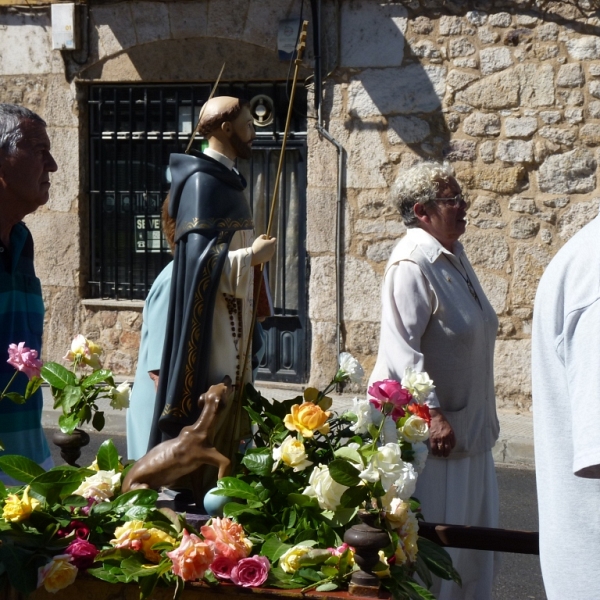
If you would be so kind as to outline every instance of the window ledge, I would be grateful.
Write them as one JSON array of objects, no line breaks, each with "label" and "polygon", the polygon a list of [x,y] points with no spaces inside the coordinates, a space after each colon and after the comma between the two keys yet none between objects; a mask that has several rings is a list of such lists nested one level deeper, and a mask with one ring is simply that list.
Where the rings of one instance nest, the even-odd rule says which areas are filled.
[{"label": "window ledge", "polygon": [[81,302],[84,307],[92,308],[126,310],[136,310],[144,308],[145,302],[141,300],[124,300],[102,299],[82,299]]}]

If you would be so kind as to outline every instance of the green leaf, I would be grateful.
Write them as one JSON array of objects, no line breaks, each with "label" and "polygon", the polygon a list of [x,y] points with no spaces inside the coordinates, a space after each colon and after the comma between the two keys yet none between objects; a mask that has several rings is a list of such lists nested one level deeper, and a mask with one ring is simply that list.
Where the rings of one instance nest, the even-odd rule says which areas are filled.
[{"label": "green leaf", "polygon": [[25,404],[26,400],[24,396],[16,392],[9,392],[3,395],[3,397],[7,398],[14,403],[20,405]]},{"label": "green leaf", "polygon": [[127,492],[116,498],[111,504],[112,508],[124,507],[134,505],[149,507],[154,507],[158,498],[158,492],[154,490],[144,489],[140,489]]},{"label": "green leaf", "polygon": [[29,381],[26,387],[25,394],[25,400],[29,399],[39,388],[43,380],[37,376],[33,376]]},{"label": "green leaf", "polygon": [[79,419],[77,414],[73,414],[67,415],[63,414],[59,416],[58,423],[60,428],[63,433],[71,434],[75,429],[79,423]]},{"label": "green leaf", "polygon": [[345,459],[334,459],[329,465],[329,473],[333,480],[342,485],[349,487],[358,485],[361,481],[360,476],[359,477],[360,471]]},{"label": "green leaf", "polygon": [[67,496],[77,489],[86,476],[79,469],[68,467],[57,467],[34,478],[30,483],[32,491],[45,498],[48,504],[53,504],[59,501],[61,496]]},{"label": "green leaf", "polygon": [[5,567],[11,586],[23,594],[27,595],[33,592],[37,586],[37,569],[46,562],[46,557],[39,557],[35,560],[31,552],[12,544],[2,544],[0,547],[0,561]]},{"label": "green leaf", "polygon": [[234,502],[230,502],[224,505],[223,510],[224,516],[229,517],[236,517],[240,515],[245,514],[260,516],[264,516],[264,512],[253,508],[249,508],[247,504],[241,504]]},{"label": "green leaf", "polygon": [[5,485],[1,480],[0,483],[0,499],[4,499],[7,495],[8,493]]},{"label": "green leaf", "polygon": [[261,554],[265,555],[273,563],[277,561],[284,553],[292,547],[288,544],[282,543],[276,535],[272,535],[267,538],[264,543],[261,549]]},{"label": "green leaf", "polygon": [[58,363],[53,362],[49,362],[44,364],[41,370],[41,375],[44,380],[52,386],[60,390],[64,390],[67,385],[75,386],[76,382],[76,377],[74,373]]},{"label": "green leaf", "polygon": [[36,477],[46,472],[44,471],[45,470],[32,460],[22,456],[16,455],[5,455],[0,457],[0,469],[7,475],[12,478],[27,484],[31,482]]},{"label": "green leaf", "polygon": [[272,457],[270,448],[261,448],[257,449],[249,449],[245,455],[241,462],[253,473],[257,475],[266,477],[270,475],[272,471],[274,462]]},{"label": "green leaf", "polygon": [[241,480],[233,477],[226,477],[218,480],[218,490],[225,490],[226,493],[221,493],[216,495],[226,495],[226,496],[256,501],[260,500],[254,488],[248,484]]},{"label": "green leaf", "polygon": [[97,452],[97,462],[100,470],[113,470],[118,471],[119,467],[120,467],[118,451],[115,445],[110,438],[102,443]]},{"label": "green leaf", "polygon": [[105,423],[105,419],[104,412],[102,411],[96,411],[94,414],[92,421],[92,425],[96,430],[97,431],[101,431],[104,427]]},{"label": "green leaf", "polygon": [[297,575],[312,582],[319,582],[323,580],[323,575],[314,569],[306,568],[300,568],[297,573]]},{"label": "green leaf", "polygon": [[330,525],[335,528],[342,527],[346,525],[353,519],[357,512],[357,508],[339,508],[333,513],[329,513],[329,517],[323,519]]},{"label": "green leaf", "polygon": [[111,583],[119,583],[119,578],[112,573],[103,567],[91,568],[87,569],[86,573],[91,575],[103,581]]},{"label": "green leaf", "polygon": [[154,573],[150,576],[143,577],[139,583],[140,591],[140,596],[142,600],[151,596],[155,588],[160,577],[160,573]]},{"label": "green leaf", "polygon": [[288,494],[287,498],[290,503],[302,507],[310,507],[319,508],[317,499],[303,494],[293,493]]},{"label": "green leaf", "polygon": [[418,552],[427,566],[433,574],[443,579],[452,580],[461,585],[461,579],[459,573],[454,569],[450,555],[441,547],[433,542],[422,537],[418,537]]},{"label": "green leaf", "polygon": [[322,584],[315,588],[315,591],[320,592],[334,591],[334,590],[338,589],[338,585],[332,582],[327,582],[323,584]]},{"label": "green leaf", "polygon": [[337,449],[334,453],[335,456],[339,458],[343,458],[360,465],[364,463],[363,459],[359,453],[356,449],[345,446]]},{"label": "green leaf", "polygon": [[64,389],[64,394],[62,404],[63,412],[66,413],[70,412],[73,408],[77,406],[82,397],[82,391],[79,386],[71,385],[67,384]]},{"label": "green leaf", "polygon": [[107,369],[100,369],[95,371],[87,377],[81,382],[81,387],[84,389],[106,381],[112,378],[112,372]]},{"label": "green leaf", "polygon": [[340,499],[340,506],[344,508],[355,508],[366,502],[370,495],[369,490],[366,486],[355,486],[347,489],[342,495]]}]

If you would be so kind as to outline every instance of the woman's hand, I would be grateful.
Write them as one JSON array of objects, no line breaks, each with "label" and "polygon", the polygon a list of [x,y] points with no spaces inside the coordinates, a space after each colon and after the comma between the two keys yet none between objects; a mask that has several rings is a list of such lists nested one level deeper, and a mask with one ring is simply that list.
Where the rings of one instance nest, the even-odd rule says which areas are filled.
[{"label": "woman's hand", "polygon": [[454,432],[450,424],[439,409],[430,408],[431,419],[430,426],[430,437],[429,437],[431,453],[435,456],[442,457],[447,457],[456,444]]}]

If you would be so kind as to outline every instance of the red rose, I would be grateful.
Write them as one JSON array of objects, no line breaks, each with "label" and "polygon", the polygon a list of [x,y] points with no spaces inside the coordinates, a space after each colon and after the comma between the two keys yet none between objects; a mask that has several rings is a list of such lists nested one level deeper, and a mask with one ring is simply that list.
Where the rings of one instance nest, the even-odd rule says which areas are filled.
[{"label": "red rose", "polygon": [[71,562],[79,569],[86,569],[92,566],[99,551],[92,543],[84,539],[76,538],[64,551],[72,557]]},{"label": "red rose", "polygon": [[407,406],[408,411],[413,414],[425,420],[429,426],[431,421],[431,417],[429,408],[427,405],[423,405],[412,403]]}]

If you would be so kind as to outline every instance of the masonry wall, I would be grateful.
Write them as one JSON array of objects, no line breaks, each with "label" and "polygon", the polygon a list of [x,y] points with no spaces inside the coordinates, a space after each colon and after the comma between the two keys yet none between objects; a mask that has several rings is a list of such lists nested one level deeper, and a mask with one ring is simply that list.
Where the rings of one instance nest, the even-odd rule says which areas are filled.
[{"label": "masonry wall", "polygon": [[[530,405],[530,327],[534,295],[541,272],[561,245],[599,211],[597,168],[600,135],[600,25],[594,1],[556,2],[525,0],[467,2],[430,0],[383,3],[373,0],[323,0],[323,24],[325,88],[322,124],[346,149],[343,174],[343,226],[341,276],[343,284],[342,337],[345,349],[358,356],[368,373],[376,360],[379,330],[379,293],[385,261],[404,228],[387,190],[403,169],[424,158],[451,160],[472,202],[469,227],[462,241],[500,320],[496,359],[498,405],[524,407]],[[101,341],[107,352],[107,365],[124,374],[134,372],[141,319],[141,303],[85,302],[88,256],[86,85],[91,82],[189,82],[214,80],[224,59],[227,63],[227,80],[285,80],[288,66],[276,61],[277,20],[298,15],[300,0],[206,0],[195,2],[120,2],[89,5],[89,40],[75,55],[50,50],[50,9],[0,8],[0,99],[29,106],[45,117],[60,170],[53,176],[50,203],[26,219],[35,238],[37,271],[42,281],[47,309],[44,357],[55,359],[63,354],[73,334],[79,331]],[[314,118],[309,120],[307,248],[310,256],[311,384],[328,382],[336,362],[335,241],[337,155],[334,147],[316,132]],[[302,76],[309,75],[310,52]]]}]

